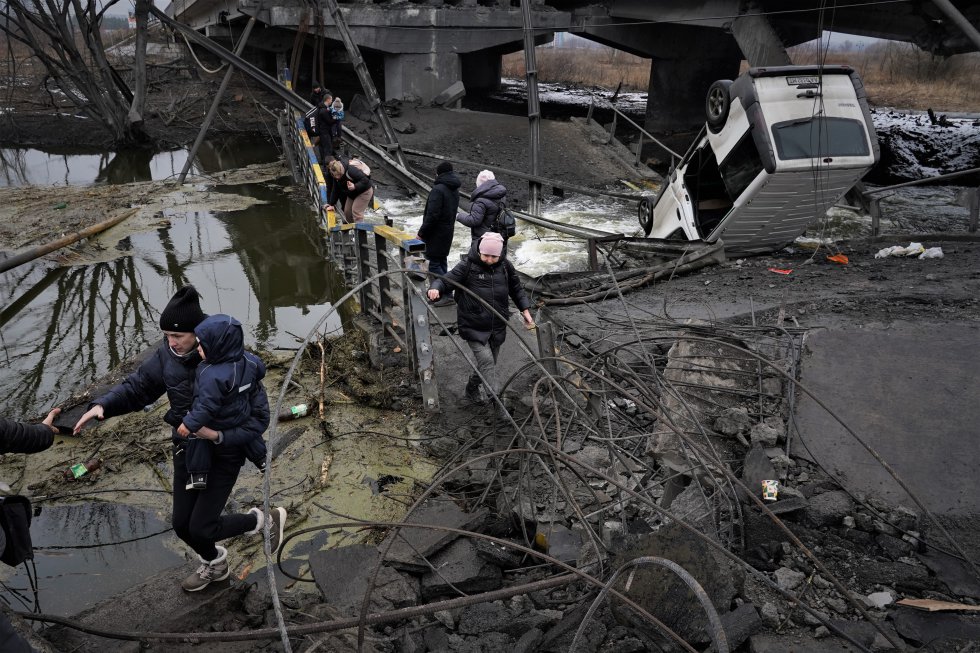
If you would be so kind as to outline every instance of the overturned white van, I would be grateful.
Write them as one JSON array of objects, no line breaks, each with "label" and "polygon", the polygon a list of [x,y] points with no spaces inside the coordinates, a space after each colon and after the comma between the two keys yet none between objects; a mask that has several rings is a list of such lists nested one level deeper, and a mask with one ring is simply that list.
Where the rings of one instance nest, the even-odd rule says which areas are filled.
[{"label": "overturned white van", "polygon": [[727,252],[747,254],[771,252],[791,242],[822,216],[878,161],[880,153],[863,85],[855,71],[846,66],[788,66],[749,69],[734,81],[720,80],[711,85],[706,98],[707,124],[679,164],[673,167],[656,197],[643,199],[639,208],[639,220],[647,236],[664,239],[717,241],[721,238]]}]

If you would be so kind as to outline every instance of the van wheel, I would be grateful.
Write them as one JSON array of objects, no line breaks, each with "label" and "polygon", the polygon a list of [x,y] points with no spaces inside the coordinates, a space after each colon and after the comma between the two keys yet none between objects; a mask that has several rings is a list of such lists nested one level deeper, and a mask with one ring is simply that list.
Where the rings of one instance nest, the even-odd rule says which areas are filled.
[{"label": "van wheel", "polygon": [[654,202],[648,197],[643,197],[640,201],[638,207],[638,216],[639,222],[644,231],[644,236],[649,236],[652,230],[653,224],[653,214]]},{"label": "van wheel", "polygon": [[732,84],[732,80],[719,80],[712,83],[708,91],[706,98],[706,108],[707,124],[712,133],[718,133],[723,127],[728,117],[731,104],[730,88]]}]

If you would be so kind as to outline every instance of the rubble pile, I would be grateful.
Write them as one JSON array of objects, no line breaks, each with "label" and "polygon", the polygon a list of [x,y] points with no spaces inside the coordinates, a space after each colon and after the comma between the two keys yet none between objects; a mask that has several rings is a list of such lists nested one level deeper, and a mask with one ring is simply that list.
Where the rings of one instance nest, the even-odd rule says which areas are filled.
[{"label": "rubble pile", "polygon": [[[898,601],[915,597],[975,606],[980,587],[968,567],[919,512],[845,491],[826,470],[794,455],[793,395],[806,332],[800,329],[657,323],[604,325],[605,339],[593,341],[578,335],[564,339],[568,360],[561,379],[526,368],[503,398],[513,422],[491,406],[463,428],[433,421],[429,452],[449,461],[403,523],[388,532],[381,544],[319,552],[310,563],[324,602],[348,617],[416,608],[415,616],[376,627],[375,651],[597,651],[610,652],[704,650],[758,651],[903,650],[947,636],[949,647],[976,636],[976,617],[943,613],[929,619]],[[762,502],[763,481],[778,481],[776,501]]]}]

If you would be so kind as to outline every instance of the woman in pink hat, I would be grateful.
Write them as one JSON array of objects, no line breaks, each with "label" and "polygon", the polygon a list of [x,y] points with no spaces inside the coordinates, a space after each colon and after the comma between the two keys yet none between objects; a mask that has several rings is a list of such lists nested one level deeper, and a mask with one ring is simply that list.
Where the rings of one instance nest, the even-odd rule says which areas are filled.
[{"label": "woman in pink hat", "polygon": [[[510,315],[508,298],[512,299],[528,328],[534,328],[534,321],[529,310],[530,304],[513,265],[503,256],[504,240],[500,233],[486,232],[479,239],[478,246],[471,249],[466,259],[457,264],[445,277],[436,278],[428,292],[428,298],[435,303],[443,294],[454,287],[447,281],[455,282],[473,293],[456,291],[459,335],[467,342],[474,356],[477,371],[472,373],[465,388],[465,397],[476,403],[485,403],[480,374],[486,381],[486,390],[495,397],[499,388],[496,380],[495,365],[500,347],[506,339],[506,321]],[[492,307],[495,312],[489,310],[473,296],[474,294]]]}]

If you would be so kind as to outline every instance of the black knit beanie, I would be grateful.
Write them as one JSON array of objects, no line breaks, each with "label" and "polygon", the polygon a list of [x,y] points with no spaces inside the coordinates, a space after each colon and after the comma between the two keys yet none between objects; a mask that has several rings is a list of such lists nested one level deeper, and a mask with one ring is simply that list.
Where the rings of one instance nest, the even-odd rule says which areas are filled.
[{"label": "black knit beanie", "polygon": [[453,171],[453,167],[451,162],[447,161],[441,161],[436,168],[437,175],[440,175],[449,172]]},{"label": "black knit beanie", "polygon": [[162,330],[185,333],[191,333],[198,324],[205,319],[205,315],[202,311],[200,305],[200,298],[197,291],[191,284],[178,290],[161,313],[160,326]]}]

